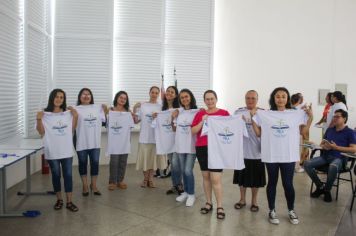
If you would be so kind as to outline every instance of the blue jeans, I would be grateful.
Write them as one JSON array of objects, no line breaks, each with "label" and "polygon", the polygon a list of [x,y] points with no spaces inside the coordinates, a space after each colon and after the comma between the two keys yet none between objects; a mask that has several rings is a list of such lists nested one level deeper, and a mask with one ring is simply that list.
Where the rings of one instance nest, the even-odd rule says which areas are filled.
[{"label": "blue jeans", "polygon": [[70,158],[66,158],[53,160],[47,160],[51,169],[52,179],[52,181],[54,192],[61,192],[61,166],[62,168],[63,176],[64,180],[64,184],[65,192],[67,193],[72,192],[72,163],[73,159],[71,156]]},{"label": "blue jeans", "polygon": [[271,210],[275,209],[276,188],[278,181],[279,169],[281,173],[282,183],[284,190],[285,195],[287,202],[288,210],[294,210],[295,193],[293,184],[293,180],[295,165],[295,161],[290,163],[265,163],[267,169],[268,177],[268,182],[266,190],[269,208]]},{"label": "blue jeans", "polygon": [[345,158],[336,158],[332,156],[326,156],[322,155],[322,156],[312,158],[304,163],[304,168],[306,172],[314,183],[315,183],[318,188],[322,188],[322,183],[316,173],[315,168],[318,167],[329,164],[328,169],[327,178],[325,186],[325,191],[330,191],[335,180],[339,172],[346,163],[347,159]]},{"label": "blue jeans", "polygon": [[79,172],[81,176],[86,176],[87,174],[87,170],[88,156],[90,160],[90,175],[93,176],[98,176],[99,166],[100,148],[96,148],[94,149],[89,149],[85,150],[77,151],[78,160],[78,164]]},{"label": "blue jeans", "polygon": [[171,165],[171,177],[173,186],[176,186],[182,183],[182,175],[179,163],[179,161],[177,153],[171,153],[167,154],[169,161]]},{"label": "blue jeans", "polygon": [[183,154],[178,154],[177,153],[180,167],[181,172],[182,170],[183,176],[184,188],[184,192],[189,193],[187,194],[193,195],[195,192],[195,183],[193,171],[194,166],[195,162],[196,156],[195,154],[189,154],[185,153]]}]

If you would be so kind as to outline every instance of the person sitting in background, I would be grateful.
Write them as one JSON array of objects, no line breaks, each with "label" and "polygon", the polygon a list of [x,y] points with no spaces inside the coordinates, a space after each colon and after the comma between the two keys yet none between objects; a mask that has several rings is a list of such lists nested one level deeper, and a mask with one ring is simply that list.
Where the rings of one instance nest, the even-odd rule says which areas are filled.
[{"label": "person sitting in background", "polygon": [[[306,172],[318,188],[311,194],[311,198],[317,198],[324,193],[324,202],[331,202],[332,198],[330,192],[330,191],[339,171],[346,165],[348,158],[342,156],[340,152],[348,152],[352,153],[356,152],[356,139],[354,130],[350,129],[346,124],[348,119],[348,113],[342,109],[336,110],[331,123],[331,127],[327,129],[323,140],[320,145],[323,150],[321,156],[313,158],[303,164]],[[327,175],[327,179],[325,185],[321,182],[315,170],[315,168],[325,165],[325,164],[329,164]]]}]

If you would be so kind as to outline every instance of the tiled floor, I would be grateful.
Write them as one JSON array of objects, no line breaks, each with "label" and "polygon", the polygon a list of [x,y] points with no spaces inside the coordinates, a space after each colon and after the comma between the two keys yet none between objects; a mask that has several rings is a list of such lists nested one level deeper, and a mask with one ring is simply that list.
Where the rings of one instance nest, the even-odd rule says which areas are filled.
[{"label": "tiled floor", "polygon": [[[112,192],[107,191],[108,166],[100,166],[99,187],[103,195],[85,197],[81,197],[81,184],[76,168],[74,168],[74,202],[81,209],[76,213],[70,212],[64,208],[56,212],[52,207],[55,201],[55,196],[33,196],[25,198],[16,195],[17,191],[24,188],[25,184],[21,183],[8,190],[8,208],[12,210],[24,210],[33,209],[41,211],[41,216],[34,218],[0,218],[0,236],[15,235],[63,235],[67,236],[96,235],[216,235],[333,235],[353,235],[356,228],[356,208],[350,213],[348,208],[351,194],[350,185],[345,183],[341,185],[339,200],[331,203],[325,203],[321,199],[310,199],[309,194],[310,182],[306,174],[296,174],[295,178],[296,200],[296,210],[300,219],[300,225],[289,224],[283,190],[280,182],[278,188],[276,206],[281,222],[278,226],[270,224],[267,219],[267,202],[264,188],[260,190],[259,199],[260,212],[256,213],[249,212],[249,204],[243,210],[236,210],[232,207],[239,197],[238,188],[232,184],[232,171],[225,171],[223,179],[224,185],[224,206],[227,215],[225,221],[217,220],[215,209],[212,214],[201,215],[199,210],[205,201],[202,189],[202,181],[197,164],[195,168],[197,202],[191,209],[175,201],[176,196],[164,194],[170,186],[170,179],[156,179],[157,189],[145,189],[139,187],[142,176],[141,172],[135,171],[134,166],[129,164],[126,177],[127,190],[116,190]],[[51,177],[35,174],[32,178],[32,185],[34,190],[51,190]],[[251,194],[248,190],[248,200]]]}]

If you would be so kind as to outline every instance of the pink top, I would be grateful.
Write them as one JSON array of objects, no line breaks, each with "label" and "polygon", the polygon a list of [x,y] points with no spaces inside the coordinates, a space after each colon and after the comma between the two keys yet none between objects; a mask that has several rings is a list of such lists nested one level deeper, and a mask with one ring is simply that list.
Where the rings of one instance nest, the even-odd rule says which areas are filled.
[{"label": "pink top", "polygon": [[[207,113],[207,111],[206,110],[202,110],[198,112],[195,116],[191,125],[191,127],[193,127],[197,125],[202,121],[202,117],[207,114],[207,115],[212,116],[228,116],[230,115],[229,112],[223,109],[219,109],[214,113]],[[196,146],[207,146],[208,142],[207,141],[207,136],[201,136],[201,132],[202,130],[200,129],[196,137]]]}]

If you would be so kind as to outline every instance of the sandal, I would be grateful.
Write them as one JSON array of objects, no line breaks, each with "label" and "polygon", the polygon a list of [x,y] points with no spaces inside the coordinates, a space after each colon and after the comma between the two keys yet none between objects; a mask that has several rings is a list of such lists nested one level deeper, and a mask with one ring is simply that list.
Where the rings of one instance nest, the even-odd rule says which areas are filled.
[{"label": "sandal", "polygon": [[[212,211],[213,209],[213,205],[210,203],[206,202],[206,204],[205,202],[206,206],[201,208],[200,211],[201,214],[206,214]],[[209,208],[205,207],[208,206],[209,206]]]},{"label": "sandal", "polygon": [[253,203],[250,208],[250,211],[253,212],[258,212],[259,211],[259,207],[257,205],[253,205]]},{"label": "sandal", "polygon": [[150,188],[156,188],[156,187],[153,181],[151,180],[149,180],[147,186]]},{"label": "sandal", "polygon": [[115,190],[116,188],[116,184],[112,183],[109,183],[108,190],[111,191]]},{"label": "sandal", "polygon": [[54,206],[55,211],[56,210],[58,210],[62,209],[63,205],[63,200],[57,200]]},{"label": "sandal", "polygon": [[234,207],[234,208],[238,210],[244,208],[246,205],[246,203],[243,203],[239,202],[235,204]]},{"label": "sandal", "polygon": [[[222,219],[220,220],[225,219],[225,215],[224,208],[220,207],[218,207],[217,210],[217,219]],[[220,212],[218,211],[221,210]]]},{"label": "sandal", "polygon": [[148,180],[144,180],[141,185],[142,188],[144,188],[148,187]]},{"label": "sandal", "polygon": [[66,207],[67,209],[73,212],[77,212],[79,210],[77,206],[76,206],[71,202],[67,202]]}]

